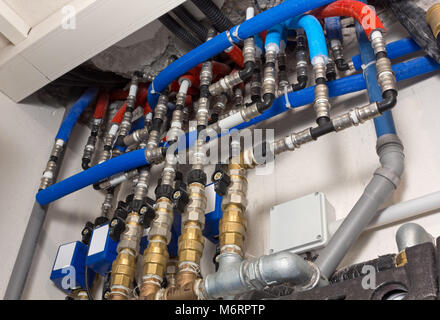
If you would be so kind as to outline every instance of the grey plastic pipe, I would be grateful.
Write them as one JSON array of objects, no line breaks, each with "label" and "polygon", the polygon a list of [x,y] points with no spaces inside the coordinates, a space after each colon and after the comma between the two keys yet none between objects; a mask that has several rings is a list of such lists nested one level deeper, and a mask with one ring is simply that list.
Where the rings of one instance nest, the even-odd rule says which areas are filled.
[{"label": "grey plastic pipe", "polygon": [[[4,300],[19,300],[21,298],[32,263],[34,255],[39,238],[47,213],[48,205],[44,206],[41,205],[35,200],[31,213],[17,257],[4,295]],[[64,151],[59,160],[54,177],[54,181],[56,181],[64,156]],[[74,104],[72,103],[67,106],[64,114],[63,121]]]},{"label": "grey plastic pipe", "polygon": [[[377,215],[366,228],[365,231],[384,226],[414,217],[440,209],[440,191],[426,195],[407,201],[396,204],[384,209],[380,210]],[[333,235],[343,222],[345,219],[340,219],[329,224],[328,229],[330,235]]]},{"label": "grey plastic pipe", "polygon": [[202,286],[203,298],[208,299],[216,299],[224,297],[230,297],[253,290],[261,290],[268,286],[287,282],[298,286],[302,290],[310,289],[321,283],[321,278],[318,268],[312,263],[291,252],[279,252],[274,254],[263,256],[257,259],[251,261],[243,260],[240,255],[233,253],[225,253],[219,256],[219,268],[217,272],[209,275],[205,278]]},{"label": "grey plastic pipe", "polygon": [[377,142],[377,152],[380,158],[381,167],[375,172],[373,177],[360,198],[339,228],[316,260],[316,264],[320,270],[323,276],[329,278],[334,272],[348,251],[364,230],[376,215],[379,208],[387,199],[400,183],[400,178],[404,169],[404,159],[403,146],[397,135],[392,134],[388,134],[380,137]]},{"label": "grey plastic pipe", "polygon": [[396,233],[396,241],[399,252],[401,252],[407,248],[415,246],[424,243],[429,242],[434,243],[434,237],[430,234],[421,226],[415,223],[408,223],[401,226]]}]

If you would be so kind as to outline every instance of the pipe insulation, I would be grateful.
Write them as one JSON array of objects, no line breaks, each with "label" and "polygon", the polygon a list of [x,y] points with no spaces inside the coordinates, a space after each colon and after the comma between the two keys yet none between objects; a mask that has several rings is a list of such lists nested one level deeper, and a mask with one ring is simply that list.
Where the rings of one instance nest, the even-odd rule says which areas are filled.
[{"label": "pipe insulation", "polygon": [[62,123],[56,136],[56,140],[60,139],[67,143],[74,127],[79,118],[83,112],[93,101],[97,97],[99,90],[98,88],[92,88],[85,91],[84,93],[77,101],[70,110],[65,118]]},{"label": "pipe insulation", "polygon": [[[391,60],[406,56],[407,55],[420,51],[422,49],[418,45],[412,38],[408,37],[409,38],[404,38],[390,43],[386,45],[386,49],[389,59]],[[363,63],[360,54],[359,54],[352,57],[353,67],[358,71],[362,70]]]},{"label": "pipe insulation", "polygon": [[[261,115],[247,122],[242,123],[232,128],[239,130],[261,122],[291,109],[307,105],[314,101],[314,87],[310,87],[299,91],[290,93],[289,92],[287,100],[289,102],[290,108],[286,106],[286,100],[285,96],[280,97],[274,101],[274,106]],[[37,194],[37,201],[45,203],[50,203],[68,194],[87,186],[83,181],[93,181],[89,184],[92,184],[100,181],[100,179],[96,180],[87,178],[90,173],[90,169],[73,176],[67,179],[72,179],[81,174],[81,179],[70,180],[69,184],[69,189],[65,188],[64,180],[51,186]],[[430,58],[425,56],[405,62],[397,64],[393,66],[397,81],[401,81],[432,72],[440,69],[440,65]],[[362,74],[360,74],[339,79],[328,83],[330,97],[333,97],[355,92],[366,89],[366,84]],[[134,169],[136,164],[120,161],[119,171],[113,167],[114,172],[101,179],[107,178],[115,174],[127,171]],[[187,142],[186,147],[189,148],[194,142],[197,136],[196,132],[193,131],[186,134]],[[81,185],[75,185],[71,182],[78,182],[82,181]],[[127,157],[131,152],[123,156]],[[140,158],[138,162],[143,163]],[[138,167],[145,165],[141,163]]]},{"label": "pipe insulation", "polygon": [[[367,90],[370,102],[370,103],[383,101],[382,92],[377,80],[377,70],[375,61],[376,61],[375,53],[360,24],[356,23],[355,29],[360,49],[362,64],[364,65],[364,69],[363,73],[366,80]],[[386,134],[396,134],[396,131],[392,114],[390,110],[383,113],[383,115],[374,119],[375,128],[377,136],[379,137]]]},{"label": "pipe insulation", "polygon": [[275,25],[283,22],[291,18],[302,14],[308,11],[328,4],[334,2],[331,0],[287,0],[281,4],[261,13],[237,26],[233,28],[228,32],[224,32],[194,49],[174,62],[161,72],[154,80],[149,88],[148,102],[151,108],[155,108],[161,92],[175,79],[179,77],[202,62],[206,61],[228,48],[232,45],[266,30]]},{"label": "pipe insulation", "polygon": [[62,181],[38,193],[36,199],[41,205],[45,205],[74,192],[114,175],[140,167],[149,165],[149,163],[146,159],[146,154],[145,149],[138,149],[140,150],[133,151],[111,159],[88,169]]}]

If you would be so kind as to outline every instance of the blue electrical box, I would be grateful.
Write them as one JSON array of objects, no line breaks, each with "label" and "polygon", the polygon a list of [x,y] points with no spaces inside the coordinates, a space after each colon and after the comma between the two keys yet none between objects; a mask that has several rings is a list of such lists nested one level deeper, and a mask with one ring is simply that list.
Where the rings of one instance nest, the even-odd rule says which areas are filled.
[{"label": "blue electrical box", "polygon": [[110,231],[109,224],[105,224],[94,229],[92,234],[88,252],[86,261],[86,265],[91,269],[97,273],[103,276],[110,271],[113,263],[117,256],[117,249],[118,243],[111,238],[109,234]]},{"label": "blue electrical box", "polygon": [[[71,293],[74,289],[85,288],[85,267],[87,251],[87,246],[83,243],[78,241],[62,245],[59,247],[52,270],[50,278],[56,286],[67,294]],[[96,274],[91,270],[88,270],[88,283],[91,285]]]}]

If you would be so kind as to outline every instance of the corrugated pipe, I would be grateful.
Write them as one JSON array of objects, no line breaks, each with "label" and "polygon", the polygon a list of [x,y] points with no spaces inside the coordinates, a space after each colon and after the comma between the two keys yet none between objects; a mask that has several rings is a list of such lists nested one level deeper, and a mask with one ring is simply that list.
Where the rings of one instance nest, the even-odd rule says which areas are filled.
[{"label": "corrugated pipe", "polygon": [[202,42],[194,37],[191,33],[184,28],[168,14],[165,14],[158,19],[169,31],[175,35],[181,40],[187,44],[193,47],[195,47],[199,46]]},{"label": "corrugated pipe", "polygon": [[233,24],[211,0],[191,0],[196,5],[198,9],[200,9],[211,22],[214,27],[220,32],[223,32],[230,29],[234,26]]}]

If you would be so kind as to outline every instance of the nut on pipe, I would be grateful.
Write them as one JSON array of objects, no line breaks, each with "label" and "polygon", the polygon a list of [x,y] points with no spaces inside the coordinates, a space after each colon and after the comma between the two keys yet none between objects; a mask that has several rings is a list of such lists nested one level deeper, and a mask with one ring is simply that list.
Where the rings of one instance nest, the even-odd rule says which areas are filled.
[{"label": "nut on pipe", "polygon": [[430,8],[427,12],[426,18],[427,22],[430,26],[435,37],[437,38],[440,32],[440,3],[437,3],[430,7]]},{"label": "nut on pipe", "polygon": [[130,249],[123,249],[118,255],[116,259],[113,263],[112,268],[110,287],[111,290],[110,297],[111,300],[126,300],[130,298],[134,279],[136,270],[136,257],[134,252]]}]

